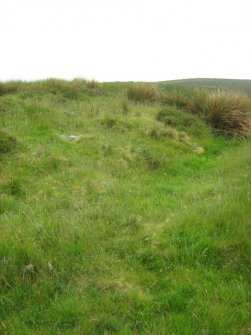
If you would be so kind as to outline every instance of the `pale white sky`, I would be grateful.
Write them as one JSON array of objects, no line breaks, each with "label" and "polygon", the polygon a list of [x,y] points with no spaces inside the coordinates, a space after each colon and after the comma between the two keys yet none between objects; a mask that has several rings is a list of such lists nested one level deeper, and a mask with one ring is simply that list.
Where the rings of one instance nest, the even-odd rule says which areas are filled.
[{"label": "pale white sky", "polygon": [[69,79],[80,77],[102,81],[121,81],[136,80],[152,81],[187,78],[209,77],[251,79],[251,0],[0,0],[0,80],[18,79],[27,80],[41,79],[52,77]]}]

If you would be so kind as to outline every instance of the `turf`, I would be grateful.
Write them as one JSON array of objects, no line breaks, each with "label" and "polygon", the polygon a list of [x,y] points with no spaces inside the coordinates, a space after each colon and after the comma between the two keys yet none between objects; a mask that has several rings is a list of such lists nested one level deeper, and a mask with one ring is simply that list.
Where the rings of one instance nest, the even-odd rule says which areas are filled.
[{"label": "turf", "polygon": [[250,271],[251,249],[250,209],[251,151],[249,138],[229,138],[214,134],[213,130],[198,118],[172,106],[167,125],[159,116],[163,107],[156,103],[135,103],[128,101],[123,93],[128,84],[83,84],[83,89],[47,83],[18,83],[18,89],[4,90],[0,98],[0,234],[0,335],[108,334],[219,335],[250,334]]}]

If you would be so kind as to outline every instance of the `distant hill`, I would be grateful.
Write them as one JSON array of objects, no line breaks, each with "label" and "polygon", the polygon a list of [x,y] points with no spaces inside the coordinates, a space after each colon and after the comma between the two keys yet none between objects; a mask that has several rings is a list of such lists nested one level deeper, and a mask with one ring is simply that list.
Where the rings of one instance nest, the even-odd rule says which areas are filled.
[{"label": "distant hill", "polygon": [[247,92],[248,95],[251,96],[251,80],[231,79],[227,79],[207,78],[197,78],[193,79],[189,79],[175,80],[159,82],[161,86],[171,85],[180,86],[198,87],[213,88],[222,88],[241,91]]}]

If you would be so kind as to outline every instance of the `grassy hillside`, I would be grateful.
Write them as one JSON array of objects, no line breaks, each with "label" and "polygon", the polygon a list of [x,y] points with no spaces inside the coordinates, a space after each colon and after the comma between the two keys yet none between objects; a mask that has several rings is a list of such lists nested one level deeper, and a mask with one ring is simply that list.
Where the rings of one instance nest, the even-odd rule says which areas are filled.
[{"label": "grassy hillside", "polygon": [[[228,136],[216,131],[215,126],[193,108],[188,110],[181,105],[164,102],[147,93],[145,101],[137,102],[128,98],[132,89],[130,84],[115,83],[101,84],[79,80],[71,82],[50,80],[36,83],[8,83],[0,85],[0,290],[0,335],[68,335],[129,334],[199,335],[250,334],[250,271],[251,249],[250,209],[251,151],[250,140],[247,133],[236,136]],[[147,87],[152,92],[157,88]]]},{"label": "grassy hillside", "polygon": [[197,78],[195,79],[176,80],[161,82],[160,85],[163,86],[167,86],[172,85],[183,87],[202,87],[212,89],[223,89],[221,88],[240,91],[246,92],[251,98],[251,80],[231,79],[206,78]]}]

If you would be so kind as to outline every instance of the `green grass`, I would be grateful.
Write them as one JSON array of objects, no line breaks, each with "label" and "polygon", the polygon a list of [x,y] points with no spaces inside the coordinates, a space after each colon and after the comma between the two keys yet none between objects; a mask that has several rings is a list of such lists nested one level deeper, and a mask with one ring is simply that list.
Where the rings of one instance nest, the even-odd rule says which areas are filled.
[{"label": "green grass", "polygon": [[132,84],[101,84],[79,80],[69,82],[50,80],[45,82],[18,83],[18,90],[3,90],[0,99],[0,147],[0,178],[0,334],[7,335],[102,334],[225,335],[250,334],[250,269],[251,251],[250,206],[251,154],[249,138],[233,138],[217,135],[201,118],[175,107],[164,106],[158,103],[133,103],[124,93]]},{"label": "green grass", "polygon": [[249,134],[250,128],[251,100],[246,93],[235,91],[221,89],[205,89],[204,87],[196,88],[192,86],[180,86],[174,85],[164,86],[162,82],[155,86],[144,83],[132,84],[134,85],[130,85],[127,91],[127,97],[134,102],[147,103],[161,103],[168,106],[178,107],[184,111],[195,114],[208,123],[214,130],[217,133],[233,137],[245,136]]},{"label": "green grass", "polygon": [[160,86],[163,87],[173,87],[173,86],[185,88],[196,88],[217,89],[215,90],[221,89],[228,90],[245,92],[247,94],[251,97],[251,80],[231,79],[208,78],[195,78],[197,79],[174,80],[170,81],[160,82]]}]

